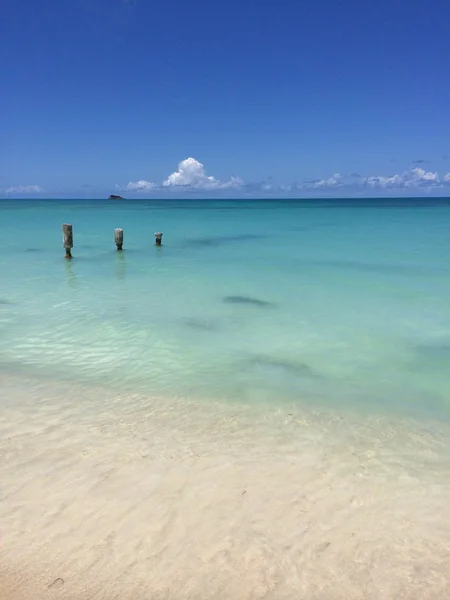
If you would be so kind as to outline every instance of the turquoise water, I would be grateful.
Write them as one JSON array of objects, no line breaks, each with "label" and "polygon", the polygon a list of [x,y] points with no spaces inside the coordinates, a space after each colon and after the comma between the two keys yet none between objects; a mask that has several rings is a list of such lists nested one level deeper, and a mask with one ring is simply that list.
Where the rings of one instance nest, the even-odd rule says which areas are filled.
[{"label": "turquoise water", "polygon": [[[292,201],[50,201],[0,201],[1,242],[0,253],[0,369],[112,386],[162,396],[188,396],[260,403],[293,402],[339,407],[354,407],[366,411],[389,411],[450,419],[450,200],[424,200],[296,202]],[[62,222],[74,224],[73,261],[65,261],[61,235]],[[113,241],[113,228],[124,228],[124,252],[117,253]],[[154,247],[154,231],[164,231],[163,248]]]}]

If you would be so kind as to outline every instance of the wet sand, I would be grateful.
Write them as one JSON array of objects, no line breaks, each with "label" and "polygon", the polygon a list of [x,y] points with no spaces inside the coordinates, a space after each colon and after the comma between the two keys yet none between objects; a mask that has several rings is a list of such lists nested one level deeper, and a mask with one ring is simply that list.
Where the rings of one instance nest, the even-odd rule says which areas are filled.
[{"label": "wet sand", "polygon": [[0,378],[0,598],[10,600],[72,599],[77,600],[219,599],[386,600],[413,599],[422,600],[450,598],[450,426],[340,412],[309,412],[294,406],[271,408],[212,402],[207,404],[185,399],[155,398],[2,374]]}]

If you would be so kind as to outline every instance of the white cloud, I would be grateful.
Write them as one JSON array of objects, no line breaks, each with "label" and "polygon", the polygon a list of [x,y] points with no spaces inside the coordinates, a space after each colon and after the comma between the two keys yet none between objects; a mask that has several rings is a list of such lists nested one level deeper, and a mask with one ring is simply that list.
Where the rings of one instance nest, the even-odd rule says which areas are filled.
[{"label": "white cloud", "polygon": [[19,185],[17,186],[12,186],[6,189],[5,192],[11,194],[36,194],[46,192],[41,186],[37,185]]},{"label": "white cloud", "polygon": [[125,186],[121,188],[119,188],[123,191],[133,191],[131,192],[147,191],[153,189],[158,186],[154,183],[144,180],[140,180],[136,182],[130,182]]},{"label": "white cloud", "polygon": [[232,188],[240,187],[244,184],[240,178],[232,177],[227,181],[223,182],[212,176],[206,175],[204,165],[195,159],[191,157],[180,162],[178,166],[178,170],[171,174],[163,183],[163,187],[174,187],[183,186],[197,189],[210,190]]},{"label": "white cloud", "polygon": [[443,178],[443,181],[447,183],[450,183],[450,172],[446,174],[445,174]]}]

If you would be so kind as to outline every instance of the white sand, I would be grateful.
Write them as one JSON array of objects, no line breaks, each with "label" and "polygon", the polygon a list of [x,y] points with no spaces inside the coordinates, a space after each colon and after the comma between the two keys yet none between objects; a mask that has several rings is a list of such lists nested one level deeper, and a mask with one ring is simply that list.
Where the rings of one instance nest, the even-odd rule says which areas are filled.
[{"label": "white sand", "polygon": [[360,600],[443,599],[450,598],[450,427],[343,415],[311,414],[287,406],[279,411],[238,406],[125,396],[101,389],[87,389],[2,375],[0,379],[0,599],[11,600],[71,599],[75,600],[244,599]]}]

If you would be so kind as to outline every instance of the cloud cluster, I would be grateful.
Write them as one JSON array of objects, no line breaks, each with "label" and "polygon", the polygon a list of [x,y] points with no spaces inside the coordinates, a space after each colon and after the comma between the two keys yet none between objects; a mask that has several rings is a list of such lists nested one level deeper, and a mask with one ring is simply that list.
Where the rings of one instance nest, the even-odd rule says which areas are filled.
[{"label": "cloud cluster", "polygon": [[178,169],[167,177],[160,185],[144,180],[140,180],[136,182],[130,182],[125,186],[121,188],[124,191],[139,192],[162,188],[202,190],[207,191],[229,189],[242,187],[244,185],[242,180],[236,177],[232,177],[226,181],[222,181],[210,175],[207,175],[203,164],[194,158],[190,157],[178,163]]},{"label": "cloud cluster", "polygon": [[37,194],[45,192],[45,191],[41,186],[37,185],[19,185],[15,186],[11,186],[5,190],[5,193],[10,194]]},{"label": "cloud cluster", "polygon": [[327,179],[317,180],[310,182],[305,182],[303,187],[309,189],[324,189],[357,188],[380,189],[424,188],[439,187],[445,182],[450,181],[450,177],[446,179],[449,174],[445,175],[442,182],[437,172],[426,171],[422,168],[416,167],[408,171],[398,174],[387,176],[378,175],[365,177],[355,174],[349,177],[345,177],[338,173],[333,175]]},{"label": "cloud cluster", "polygon": [[[184,191],[211,192],[223,190],[239,190],[243,193],[250,194],[266,193],[273,194],[298,194],[303,192],[307,194],[326,192],[373,193],[377,191],[409,190],[420,189],[426,192],[433,189],[446,187],[450,185],[450,172],[440,177],[437,172],[427,171],[421,167],[417,166],[409,170],[389,175],[374,175],[364,176],[358,173],[347,175],[335,173],[325,179],[304,180],[303,183],[275,184],[269,176],[268,181],[256,183],[244,183],[240,178],[234,177],[224,181],[206,173],[204,165],[194,158],[190,157],[180,162],[177,169],[159,184],[146,180],[131,181],[123,187],[117,186],[120,190],[132,193],[175,190]],[[425,163],[424,158],[414,163]],[[39,186],[27,186],[30,188]]]}]

